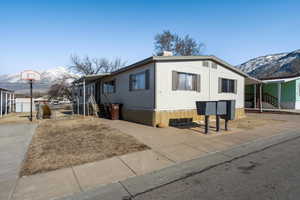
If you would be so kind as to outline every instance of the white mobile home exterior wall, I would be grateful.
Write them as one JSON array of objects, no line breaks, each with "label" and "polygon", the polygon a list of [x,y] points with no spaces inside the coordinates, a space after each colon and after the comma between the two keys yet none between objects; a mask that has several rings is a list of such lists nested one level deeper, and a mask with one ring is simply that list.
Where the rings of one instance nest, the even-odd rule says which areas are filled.
[{"label": "white mobile home exterior wall", "polygon": [[[195,101],[223,100],[236,100],[237,117],[244,116],[244,92],[245,76],[223,65],[212,60],[207,59],[209,66],[203,66],[203,60],[193,60],[153,61],[149,63],[140,65],[103,78],[101,80],[101,84],[108,81],[115,80],[116,84],[116,92],[103,95],[103,87],[101,87],[101,103],[119,103],[123,105],[122,113],[125,120],[138,122],[155,126],[159,124],[167,127],[170,119],[179,118],[192,118],[194,121],[202,119],[197,115]],[[201,77],[201,91],[179,90],[172,90],[172,71],[194,74],[199,74]],[[130,91],[129,84],[130,75],[142,72],[149,70],[150,77],[149,90],[144,90]],[[233,79],[237,81],[237,86],[236,93],[219,93],[219,78]],[[211,68],[211,62],[217,63],[217,68]]]},{"label": "white mobile home exterior wall", "polygon": [[[211,67],[212,61],[209,61],[209,67],[203,66],[203,61],[183,61],[179,62],[156,62],[156,111],[173,110],[183,110],[196,109],[195,101],[199,101],[222,100],[236,100],[236,108],[244,108],[244,82],[245,78],[241,75],[226,68],[218,64],[216,69]],[[172,90],[172,71],[195,74],[200,74],[201,79],[200,88],[201,86],[200,92],[195,91],[181,90]],[[219,87],[218,82],[219,77],[224,78],[237,80],[237,93],[219,93],[218,88]]]}]

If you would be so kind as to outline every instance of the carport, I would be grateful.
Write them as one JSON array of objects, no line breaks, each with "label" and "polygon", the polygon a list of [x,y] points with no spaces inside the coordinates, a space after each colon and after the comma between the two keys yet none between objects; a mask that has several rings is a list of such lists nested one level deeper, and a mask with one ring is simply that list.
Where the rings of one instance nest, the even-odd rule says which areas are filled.
[{"label": "carport", "polygon": [[14,98],[15,96],[14,91],[5,89],[4,88],[0,88],[0,117],[4,117],[2,116],[5,115],[11,112],[14,112],[15,98]]},{"label": "carport", "polygon": [[253,85],[253,96],[252,93],[247,93],[246,89],[245,92],[245,109],[247,106],[247,102],[253,102],[253,109],[258,110],[261,112],[262,112],[262,86],[263,82],[262,81],[250,76],[248,76],[245,80],[245,87],[251,85]]}]

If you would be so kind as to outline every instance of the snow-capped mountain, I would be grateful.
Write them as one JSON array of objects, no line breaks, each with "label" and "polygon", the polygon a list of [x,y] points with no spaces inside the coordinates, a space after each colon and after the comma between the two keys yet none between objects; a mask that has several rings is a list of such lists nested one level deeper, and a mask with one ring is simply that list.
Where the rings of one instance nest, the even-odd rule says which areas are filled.
[{"label": "snow-capped mountain", "polygon": [[267,78],[283,76],[287,76],[296,75],[300,74],[300,49],[298,50],[287,53],[269,54],[271,55],[262,56],[252,59],[236,67],[252,76],[259,78]]},{"label": "snow-capped mountain", "polygon": [[[41,80],[35,83],[34,84],[34,88],[40,92],[44,92],[49,89],[50,86],[56,82],[62,79],[66,79],[67,77],[67,81],[70,82],[74,80],[74,78],[77,78],[78,76],[68,71],[68,69],[64,67],[56,67],[56,68],[45,70],[37,71],[39,72],[41,76]],[[20,78],[20,73],[15,73],[17,74],[12,74],[0,75],[0,87],[3,88],[14,90],[17,92],[19,92],[23,93],[23,91],[28,89],[28,84],[26,84],[26,81],[22,81]]]}]

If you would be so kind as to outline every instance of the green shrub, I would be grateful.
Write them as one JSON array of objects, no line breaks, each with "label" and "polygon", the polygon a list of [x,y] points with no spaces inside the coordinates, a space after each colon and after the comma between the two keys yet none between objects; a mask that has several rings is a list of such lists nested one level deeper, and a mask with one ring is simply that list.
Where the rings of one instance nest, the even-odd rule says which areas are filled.
[{"label": "green shrub", "polygon": [[51,116],[51,111],[49,106],[45,104],[45,105],[42,106],[43,116],[42,114],[44,120],[45,119],[52,117]]}]

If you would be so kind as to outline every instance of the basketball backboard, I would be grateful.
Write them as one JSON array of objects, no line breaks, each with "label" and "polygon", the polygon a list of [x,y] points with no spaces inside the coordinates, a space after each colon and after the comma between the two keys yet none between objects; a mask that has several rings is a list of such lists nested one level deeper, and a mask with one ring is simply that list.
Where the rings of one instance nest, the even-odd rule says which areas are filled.
[{"label": "basketball backboard", "polygon": [[38,72],[31,70],[26,70],[22,72],[21,73],[21,80],[37,81],[41,80],[40,79],[40,74]]}]

